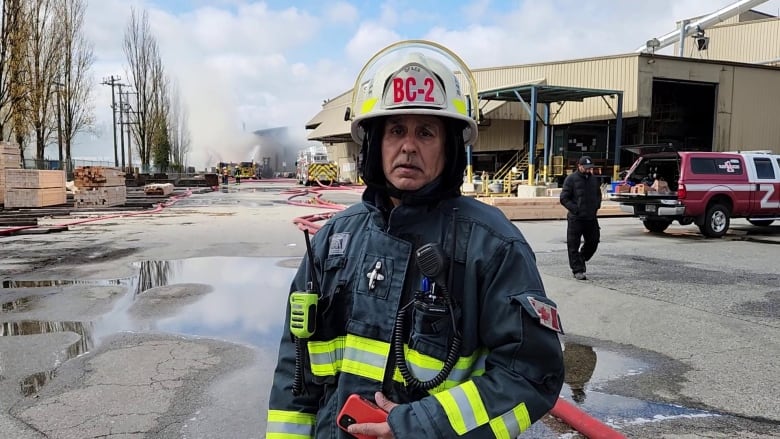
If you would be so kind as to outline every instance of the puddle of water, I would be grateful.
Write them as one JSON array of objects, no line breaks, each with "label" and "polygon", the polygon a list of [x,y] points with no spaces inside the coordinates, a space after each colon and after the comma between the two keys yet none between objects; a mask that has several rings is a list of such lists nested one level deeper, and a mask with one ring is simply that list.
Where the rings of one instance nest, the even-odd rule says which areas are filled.
[{"label": "puddle of water", "polygon": [[591,416],[617,429],[621,427],[640,423],[659,422],[670,419],[717,416],[717,414],[670,404],[656,403],[633,398],[607,394],[596,390],[600,385],[614,379],[641,374],[651,367],[642,361],[616,352],[575,343],[565,343],[564,358],[566,374],[564,387],[560,395],[573,403]]},{"label": "puddle of water", "polygon": [[101,286],[107,286],[120,285],[127,282],[128,279],[112,279],[110,280],[3,280],[1,288],[7,289],[34,288],[40,288],[61,286],[76,285]]},{"label": "puddle of water", "polygon": [[[205,257],[180,260],[145,261],[134,264],[136,274],[128,280],[82,281],[92,285],[127,285],[127,294],[121,297],[112,311],[93,322],[9,322],[0,324],[0,335],[18,335],[70,331],[81,335],[80,341],[67,348],[65,359],[72,358],[94,348],[104,336],[124,331],[156,331],[214,338],[252,345],[273,355],[282,332],[289,286],[301,258]],[[575,403],[588,414],[616,428],[643,422],[659,422],[667,419],[685,417],[717,416],[707,412],[602,393],[598,391],[599,386],[615,379],[645,373],[651,366],[641,360],[612,351],[575,343],[565,343],[564,358],[567,373],[561,396]],[[53,370],[30,375],[20,383],[22,393],[28,395],[36,392],[55,375]],[[6,281],[17,286],[24,282],[31,287],[76,284],[80,281]],[[18,299],[3,305],[3,309],[18,310],[29,304],[29,300]]]},{"label": "puddle of water", "polygon": [[23,297],[11,301],[0,304],[0,312],[21,312],[29,310],[36,300],[32,297]]},{"label": "puddle of water", "polygon": [[[92,349],[94,345],[91,323],[75,322],[27,321],[4,322],[0,324],[0,336],[14,336],[33,335],[60,332],[72,332],[79,335],[79,340],[66,347],[63,351],[58,353],[55,367]],[[36,393],[51,379],[55,376],[56,368],[42,372],[38,372],[22,379],[19,384],[22,395],[29,396]]]},{"label": "puddle of water", "polygon": [[[114,311],[96,322],[96,337],[101,338],[112,333],[131,330],[153,330],[188,335],[216,338],[275,350],[282,331],[289,287],[300,259],[292,258],[205,257],[180,260],[146,261],[135,264],[138,275],[133,283],[132,294],[120,301]],[[154,315],[155,319],[146,319],[143,315]],[[208,292],[204,292],[204,286],[208,286]]]}]

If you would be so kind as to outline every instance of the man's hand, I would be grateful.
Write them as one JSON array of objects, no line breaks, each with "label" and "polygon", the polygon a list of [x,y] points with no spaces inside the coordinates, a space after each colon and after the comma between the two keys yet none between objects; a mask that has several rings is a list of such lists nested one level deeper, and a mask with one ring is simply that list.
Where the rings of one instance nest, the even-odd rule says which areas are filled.
[{"label": "man's hand", "polygon": [[[369,423],[353,424],[348,427],[348,432],[352,434],[360,434],[375,437],[378,439],[393,439],[395,438],[387,422],[381,423]],[[381,408],[388,413],[398,405],[388,399],[380,392],[376,392],[375,395],[376,404]]]}]

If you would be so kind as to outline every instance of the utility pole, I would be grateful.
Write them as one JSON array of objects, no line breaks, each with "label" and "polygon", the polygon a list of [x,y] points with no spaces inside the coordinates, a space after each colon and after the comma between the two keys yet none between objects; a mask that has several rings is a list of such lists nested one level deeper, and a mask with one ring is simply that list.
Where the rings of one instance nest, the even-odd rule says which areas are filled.
[{"label": "utility pole", "polygon": [[60,169],[65,169],[67,173],[67,167],[63,163],[63,148],[62,135],[61,112],[61,89],[64,85],[63,83],[54,81],[53,85],[57,88],[56,97],[57,130],[58,140],[58,151],[59,155]]},{"label": "utility pole", "polygon": [[[124,137],[123,133],[124,125],[123,121],[124,109],[123,95],[122,90],[123,84],[118,84],[119,92],[119,108],[118,106],[120,122],[119,123],[120,131],[121,159],[121,169],[125,172],[125,158]],[[116,124],[114,128],[115,140],[116,138]]]},{"label": "utility pole", "polygon": [[127,134],[128,156],[128,167],[132,168],[132,143],[131,139],[132,129],[132,125],[138,124],[138,119],[137,115],[135,123],[131,121],[131,113],[138,114],[138,112],[134,111],[130,103],[130,94],[137,95],[137,92],[128,91],[124,92],[124,102],[123,110],[127,112],[127,118],[126,122],[121,122],[125,125],[127,125]]},{"label": "utility pole", "polygon": [[[112,104],[113,136],[113,142],[115,158],[115,166],[118,167],[119,165],[119,161],[117,147],[116,124],[116,106],[114,88],[119,85],[120,89],[120,93],[122,84],[118,83],[121,79],[120,77],[116,77],[112,75],[108,79],[104,79],[102,83],[104,85],[110,85],[112,94]],[[122,161],[124,167],[124,157]],[[122,150],[122,154],[124,155],[124,150]]]}]

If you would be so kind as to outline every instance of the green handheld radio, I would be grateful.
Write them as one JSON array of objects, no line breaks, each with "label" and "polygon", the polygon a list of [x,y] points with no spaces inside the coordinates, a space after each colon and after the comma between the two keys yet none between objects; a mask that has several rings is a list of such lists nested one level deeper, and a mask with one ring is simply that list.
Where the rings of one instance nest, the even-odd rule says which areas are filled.
[{"label": "green handheld radio", "polygon": [[316,327],[316,318],[317,312],[318,294],[310,290],[308,291],[295,291],[290,294],[290,331],[296,337],[303,339],[307,339],[314,334]]}]

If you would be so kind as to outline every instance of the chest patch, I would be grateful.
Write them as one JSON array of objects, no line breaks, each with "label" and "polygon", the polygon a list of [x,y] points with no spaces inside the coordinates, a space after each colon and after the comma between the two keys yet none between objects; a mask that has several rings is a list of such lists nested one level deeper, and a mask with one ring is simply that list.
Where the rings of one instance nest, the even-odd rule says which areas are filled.
[{"label": "chest patch", "polygon": [[350,235],[349,233],[336,233],[331,236],[330,241],[328,256],[340,255],[344,255],[347,247],[349,243]]}]

